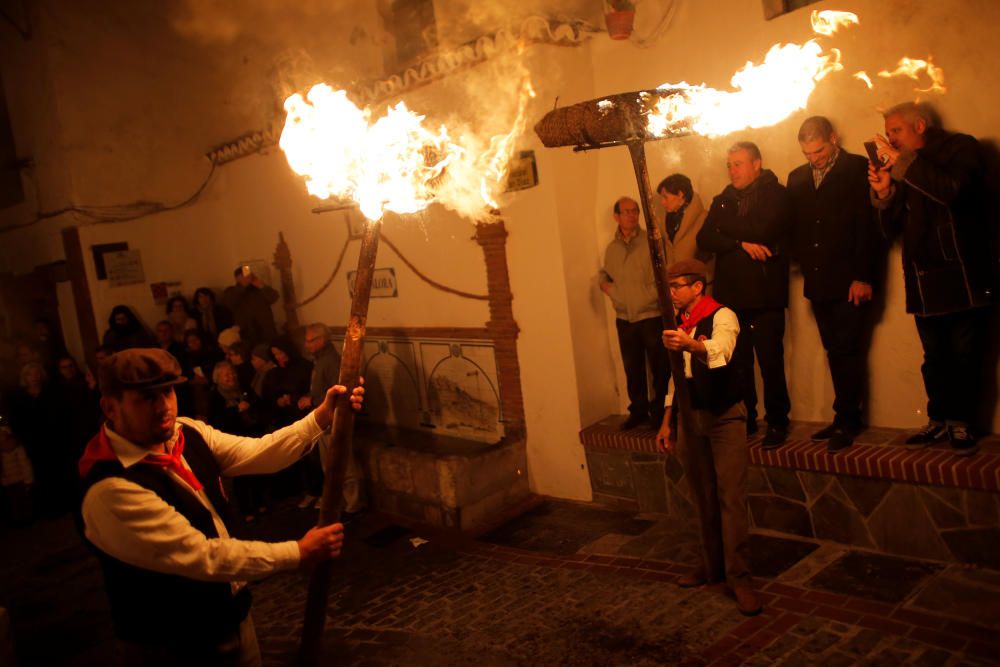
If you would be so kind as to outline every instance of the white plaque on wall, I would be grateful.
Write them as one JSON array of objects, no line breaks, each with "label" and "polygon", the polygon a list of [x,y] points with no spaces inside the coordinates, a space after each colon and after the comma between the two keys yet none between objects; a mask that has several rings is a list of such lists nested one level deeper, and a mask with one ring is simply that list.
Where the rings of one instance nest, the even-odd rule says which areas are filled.
[{"label": "white plaque on wall", "polygon": [[[384,269],[374,269],[372,282],[371,297],[376,298],[397,298],[398,292],[394,268],[386,268]],[[356,271],[349,271],[347,275],[349,294],[353,299]]]},{"label": "white plaque on wall", "polygon": [[145,279],[139,250],[135,249],[104,253],[105,268],[110,285],[114,287],[145,283]]}]

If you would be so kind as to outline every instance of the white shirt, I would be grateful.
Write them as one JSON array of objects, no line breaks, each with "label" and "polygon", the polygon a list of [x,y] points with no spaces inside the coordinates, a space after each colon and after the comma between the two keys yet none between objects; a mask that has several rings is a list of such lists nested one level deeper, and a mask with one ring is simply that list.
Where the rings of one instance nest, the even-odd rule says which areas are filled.
[{"label": "white shirt", "polygon": [[[704,364],[710,369],[726,366],[732,358],[740,328],[738,319],[734,311],[726,307],[721,307],[714,314],[711,337],[702,341],[705,346],[707,355],[704,361],[698,356],[697,361]],[[693,378],[692,363],[693,354],[684,350],[683,355],[686,378]],[[671,378],[670,390],[665,405],[673,405],[673,378]]]},{"label": "white shirt", "polygon": [[[172,471],[166,470],[179,486],[190,491],[210,511],[219,537],[210,539],[193,527],[187,519],[152,491],[120,477],[109,477],[92,485],[83,499],[82,512],[86,537],[97,547],[114,558],[140,568],[202,581],[230,581],[235,592],[247,580],[262,577],[277,571],[293,569],[299,565],[299,550],[296,541],[273,543],[232,539],[203,491],[196,491]],[[293,463],[310,450],[323,431],[311,413],[301,420],[261,438],[240,437],[221,432],[200,421],[180,416],[176,422],[201,434],[225,476],[273,473]],[[109,428],[107,432],[111,448],[126,469],[140,461],[150,452],[130,442]]]}]

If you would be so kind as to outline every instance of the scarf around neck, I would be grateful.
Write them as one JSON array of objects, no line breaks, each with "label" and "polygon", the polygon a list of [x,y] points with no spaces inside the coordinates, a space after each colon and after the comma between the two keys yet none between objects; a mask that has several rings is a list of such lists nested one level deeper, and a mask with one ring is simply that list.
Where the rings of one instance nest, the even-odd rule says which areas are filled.
[{"label": "scarf around neck", "polygon": [[701,321],[712,315],[715,311],[723,306],[709,295],[704,295],[689,313],[681,312],[679,328],[690,335]]}]

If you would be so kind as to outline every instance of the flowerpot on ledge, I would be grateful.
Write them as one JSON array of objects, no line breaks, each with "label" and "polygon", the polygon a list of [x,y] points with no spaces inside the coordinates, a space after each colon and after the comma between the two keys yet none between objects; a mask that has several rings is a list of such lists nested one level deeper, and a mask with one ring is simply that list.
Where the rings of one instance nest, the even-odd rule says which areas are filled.
[{"label": "flowerpot on ledge", "polygon": [[605,20],[611,39],[620,40],[628,39],[632,35],[635,10],[613,10],[605,13]]}]

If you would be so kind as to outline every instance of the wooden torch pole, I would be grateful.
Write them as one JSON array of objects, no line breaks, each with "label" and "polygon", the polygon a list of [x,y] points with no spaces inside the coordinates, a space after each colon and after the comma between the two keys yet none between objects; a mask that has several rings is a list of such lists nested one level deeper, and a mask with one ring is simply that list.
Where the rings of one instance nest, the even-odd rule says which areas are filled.
[{"label": "wooden torch pole", "polygon": [[[646,225],[647,237],[653,268],[654,279],[657,291],[664,329],[677,329],[677,324],[666,276],[666,265],[664,247],[661,234],[655,224],[653,213],[653,193],[650,183],[644,148],[644,140],[633,140],[627,142],[640,194],[641,204]],[[691,410],[687,384],[685,380],[683,356],[679,351],[669,350],[668,354],[674,385],[674,410],[680,410],[677,420],[685,426],[685,430],[690,433]]]},{"label": "wooden torch pole", "polygon": [[[344,342],[338,383],[348,388],[348,392],[339,397],[333,417],[331,450],[328,454],[318,524],[323,527],[340,519],[344,476],[352,445],[354,413],[350,406],[349,395],[359,380],[368,309],[382,220],[367,223],[360,250],[349,321]],[[310,580],[300,648],[300,664],[310,667],[319,665],[322,657],[323,637],[329,589],[333,568],[333,561],[327,560],[316,565]]]}]

